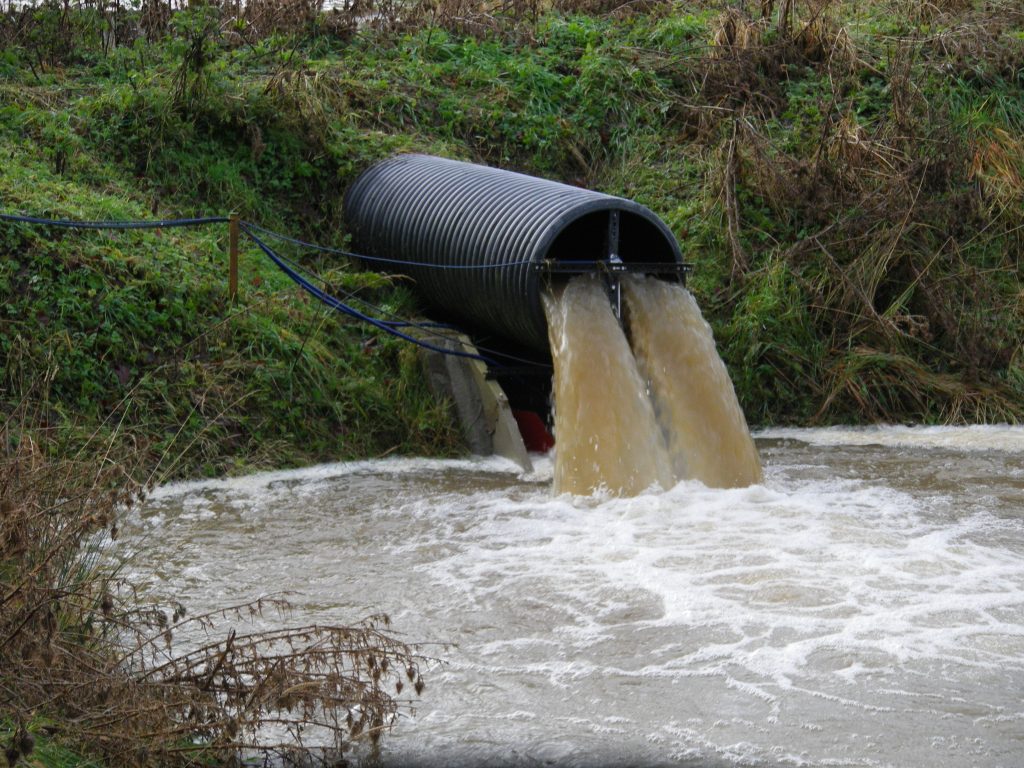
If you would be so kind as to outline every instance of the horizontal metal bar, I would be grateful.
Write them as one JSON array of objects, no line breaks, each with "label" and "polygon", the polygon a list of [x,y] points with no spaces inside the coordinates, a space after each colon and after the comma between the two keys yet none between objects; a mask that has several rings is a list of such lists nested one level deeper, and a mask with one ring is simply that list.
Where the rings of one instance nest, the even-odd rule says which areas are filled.
[{"label": "horizontal metal bar", "polygon": [[560,261],[549,260],[535,263],[535,268],[547,274],[583,274],[593,272],[632,273],[657,274],[671,274],[684,275],[693,271],[693,265],[686,263],[647,262],[597,261],[567,260]]},{"label": "horizontal metal bar", "polygon": [[530,367],[522,366],[503,366],[493,369],[489,367],[485,375],[485,379],[490,380],[497,380],[504,379],[516,376],[533,377],[551,377],[551,365],[537,362]]}]

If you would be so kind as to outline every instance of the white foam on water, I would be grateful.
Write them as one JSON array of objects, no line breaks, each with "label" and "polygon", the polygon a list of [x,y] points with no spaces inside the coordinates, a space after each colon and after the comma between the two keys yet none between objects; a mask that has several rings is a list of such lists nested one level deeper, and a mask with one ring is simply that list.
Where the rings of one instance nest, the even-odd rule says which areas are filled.
[{"label": "white foam on water", "polygon": [[[972,545],[965,537],[972,523],[938,529],[923,520],[912,498],[885,489],[833,490],[826,484],[810,485],[792,494],[759,488],[723,493],[684,483],[669,493],[583,506],[560,499],[541,503],[490,497],[475,499],[470,508],[480,517],[464,532],[465,544],[449,556],[424,566],[446,589],[475,598],[506,592],[532,593],[563,620],[547,628],[583,649],[617,623],[649,627],[708,627],[735,640],[701,647],[667,662],[666,669],[685,667],[700,660],[724,658],[782,686],[799,675],[816,653],[874,651],[893,665],[919,659],[965,661],[967,652],[975,665],[1017,663],[1015,642],[1004,652],[990,642],[980,647],[977,638],[1002,625],[1006,641],[1021,635],[1020,628],[990,618],[992,609],[1020,609],[1024,584],[1019,553],[995,552]],[[783,642],[772,641],[771,634],[784,635]],[[453,509],[437,510],[437,514],[451,516]],[[848,665],[839,670],[849,678]]]},{"label": "white foam on water", "polygon": [[877,425],[878,426],[852,427],[840,426],[815,429],[799,428],[770,428],[761,430],[754,435],[759,438],[789,439],[820,446],[866,445],[936,448],[949,448],[959,451],[998,451],[1014,453],[1024,453],[1024,426],[1016,425],[922,426]]},{"label": "white foam on water", "polygon": [[[1018,458],[1006,450],[985,459],[990,475],[984,487],[924,487],[915,478],[922,460],[881,445],[885,430],[854,451],[825,445],[807,462],[813,431],[771,449],[764,485],[717,491],[694,481],[630,498],[552,497],[543,472],[526,478],[502,462],[363,462],[165,491],[131,519],[124,536],[151,545],[144,562],[131,568],[211,606],[243,596],[285,590],[297,592],[297,618],[342,621],[386,609],[407,638],[454,642],[433,671],[417,717],[402,721],[385,744],[385,762],[522,764],[549,759],[568,765],[620,762],[686,765],[1009,766],[1024,753],[1024,514],[1024,487],[1007,475]],[[865,463],[865,479],[835,477],[851,460]],[[962,455],[970,454],[980,435],[970,434]]]},{"label": "white foam on water", "polygon": [[498,456],[460,459],[435,459],[402,457],[321,464],[297,469],[259,472],[237,477],[172,482],[156,487],[148,497],[149,501],[173,497],[186,498],[205,491],[220,491],[232,494],[242,494],[264,491],[278,483],[305,484],[321,481],[332,481],[346,476],[363,474],[404,476],[433,471],[485,472],[499,474],[511,474],[526,480],[544,479],[543,471],[534,470],[526,474],[514,461]]}]

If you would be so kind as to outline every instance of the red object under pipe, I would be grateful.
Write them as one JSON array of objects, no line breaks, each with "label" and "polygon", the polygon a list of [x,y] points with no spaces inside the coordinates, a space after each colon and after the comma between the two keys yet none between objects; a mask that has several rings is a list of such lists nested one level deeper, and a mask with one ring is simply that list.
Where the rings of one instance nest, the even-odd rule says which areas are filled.
[{"label": "red object under pipe", "polygon": [[555,440],[538,414],[532,411],[518,410],[512,410],[513,415],[516,421],[525,446],[528,452],[537,453],[546,453],[554,446]]}]

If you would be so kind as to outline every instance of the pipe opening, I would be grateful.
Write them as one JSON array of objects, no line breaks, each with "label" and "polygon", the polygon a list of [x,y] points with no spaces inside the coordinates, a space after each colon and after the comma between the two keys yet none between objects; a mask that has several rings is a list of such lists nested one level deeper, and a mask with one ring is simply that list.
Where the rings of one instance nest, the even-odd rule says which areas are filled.
[{"label": "pipe opening", "polygon": [[[552,241],[544,256],[547,261],[592,261],[608,259],[613,254],[624,262],[676,264],[677,256],[672,243],[655,223],[643,216],[629,211],[616,209],[595,211],[582,215],[562,228]],[[618,218],[618,232],[611,234],[613,216]]]},{"label": "pipe opening", "polygon": [[638,262],[647,262],[673,264],[679,259],[675,244],[665,232],[649,219],[631,212],[623,211],[620,216],[619,256],[625,263]]}]

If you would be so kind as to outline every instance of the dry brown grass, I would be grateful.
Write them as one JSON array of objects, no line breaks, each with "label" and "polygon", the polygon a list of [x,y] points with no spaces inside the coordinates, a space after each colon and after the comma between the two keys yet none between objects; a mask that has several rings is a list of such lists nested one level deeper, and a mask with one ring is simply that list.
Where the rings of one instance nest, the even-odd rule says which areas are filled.
[{"label": "dry brown grass", "polygon": [[[773,3],[762,4],[760,16],[756,18],[739,8],[731,7],[721,13],[711,28],[707,55],[687,60],[677,76],[694,95],[677,106],[684,123],[693,126],[694,138],[706,139],[719,131],[722,122],[737,119],[767,120],[779,114],[786,104],[785,89],[794,68],[810,66],[825,69],[837,82],[870,65],[861,59],[847,30],[836,23],[831,12],[831,1],[804,6],[793,2],[776,8]],[[773,28],[772,16],[777,17]]]},{"label": "dry brown grass", "polygon": [[1012,135],[1002,128],[993,128],[985,134],[974,139],[969,178],[978,183],[986,204],[997,210],[1007,210],[1013,206],[1024,207],[1024,142],[1024,138]]},{"label": "dry brown grass", "polygon": [[[898,41],[885,74],[892,105],[886,119],[863,120],[844,100],[844,80],[864,71],[876,79],[884,75],[859,57],[845,35],[822,20],[794,26],[793,47],[763,45],[733,13],[723,26],[707,72],[728,73],[729,78],[704,80],[705,87],[719,87],[732,124],[719,122],[722,224],[732,255],[732,281],[742,285],[761,260],[761,254],[747,249],[745,205],[767,206],[778,219],[799,221],[808,234],[785,248],[783,262],[811,300],[810,313],[830,348],[822,371],[820,419],[835,413],[855,413],[865,419],[892,420],[907,414],[935,414],[952,421],[1018,421],[1022,408],[1011,387],[983,372],[1009,369],[1021,346],[1016,331],[995,318],[1021,317],[1008,303],[1006,286],[1019,283],[1019,258],[990,256],[988,267],[979,267],[976,254],[987,220],[995,233],[1018,227],[1024,198],[1024,144],[1008,130],[978,129],[968,141],[945,114],[946,104],[927,103],[913,79],[933,42]],[[763,128],[784,106],[772,88],[771,66],[803,59],[829,72],[833,95],[816,104],[822,115],[817,140],[798,154],[780,152]],[[1002,54],[988,50],[984,72],[997,73]],[[984,45],[970,35],[960,38],[964,45]]]},{"label": "dry brown grass", "polygon": [[117,537],[118,514],[144,497],[145,489],[130,480],[126,465],[133,460],[113,443],[91,445],[88,456],[54,459],[41,448],[23,416],[9,418],[0,430],[0,717],[21,728],[8,746],[14,759],[30,751],[28,723],[46,721],[48,735],[118,765],[186,765],[212,758],[228,763],[249,752],[330,764],[355,743],[375,745],[399,712],[423,691],[422,656],[389,632],[387,616],[374,616],[352,626],[306,625],[266,631],[245,631],[251,618],[288,608],[282,600],[264,599],[189,618],[181,605],[153,606],[119,577],[104,551]]},{"label": "dry brown grass", "polygon": [[765,19],[754,20],[736,8],[729,8],[720,15],[713,28],[712,39],[713,51],[712,55],[719,58],[737,54],[739,52],[759,48],[762,42],[763,34],[767,24]]}]

